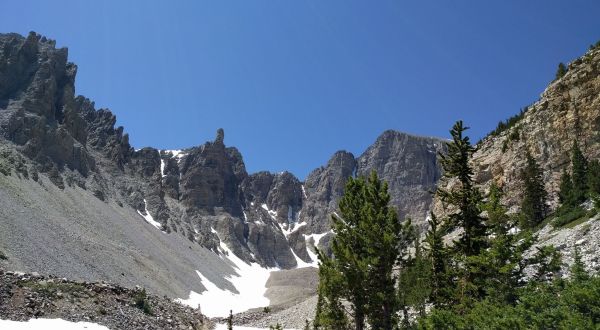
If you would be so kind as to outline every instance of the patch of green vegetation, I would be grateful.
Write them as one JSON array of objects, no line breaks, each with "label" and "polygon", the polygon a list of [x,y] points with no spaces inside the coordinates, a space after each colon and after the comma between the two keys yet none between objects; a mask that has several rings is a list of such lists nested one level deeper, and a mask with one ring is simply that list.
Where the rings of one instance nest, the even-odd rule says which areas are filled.
[{"label": "patch of green vegetation", "polygon": [[145,289],[141,289],[143,290],[137,292],[134,296],[134,305],[138,308],[142,310],[145,314],[149,315],[153,315],[153,311],[152,310],[149,302],[147,298],[147,294]]},{"label": "patch of green vegetation", "polygon": [[580,207],[576,207],[570,210],[569,210],[555,218],[552,222],[552,226],[556,229],[568,228],[572,228],[578,225],[587,221],[599,212],[594,208],[588,211]]},{"label": "patch of green vegetation", "polygon": [[271,311],[270,307],[268,306],[264,307],[263,308],[263,313],[270,313]]},{"label": "patch of green vegetation", "polygon": [[523,118],[524,118],[526,112],[529,110],[530,106],[525,106],[527,107],[522,108],[519,113],[514,115],[507,119],[503,121],[500,121],[497,126],[493,131],[488,134],[488,136],[497,136],[501,134],[503,132],[513,127]]},{"label": "patch of green vegetation", "polygon": [[558,64],[558,66],[557,71],[555,75],[555,80],[557,80],[561,78],[567,73],[568,69],[566,65],[562,62]]},{"label": "patch of green vegetation", "polygon": [[598,41],[594,44],[590,45],[589,48],[590,50],[594,50],[598,48],[600,48],[600,40]]},{"label": "patch of green vegetation", "polygon": [[33,291],[49,296],[56,296],[58,292],[70,294],[78,292],[85,292],[86,289],[83,285],[75,283],[60,283],[45,281],[24,281],[20,283],[24,287],[30,288]]}]

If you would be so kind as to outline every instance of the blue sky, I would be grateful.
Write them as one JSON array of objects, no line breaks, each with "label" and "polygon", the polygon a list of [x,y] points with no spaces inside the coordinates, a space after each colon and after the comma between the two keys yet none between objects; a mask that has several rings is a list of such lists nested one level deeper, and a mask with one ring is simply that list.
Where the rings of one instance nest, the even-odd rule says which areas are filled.
[{"label": "blue sky", "polygon": [[225,144],[237,147],[242,153],[249,172],[288,170],[302,178],[315,168],[324,164],[336,150],[346,149],[358,156],[386,129],[444,137],[455,120],[462,119],[473,128],[470,132],[475,141],[522,107],[536,100],[554,74],[558,62],[567,62],[583,54],[590,44],[600,40],[600,2],[593,0],[547,1],[408,1],[392,0],[370,1],[329,0],[265,1],[252,0],[224,1],[65,1],[3,0],[0,6],[0,31],[25,34],[33,30],[57,41],[57,45],[69,47],[70,60],[79,65],[76,92],[95,101],[97,107],[111,108],[128,134],[134,147],[151,146],[164,149],[174,149],[201,144],[214,138],[217,127],[225,128]]}]

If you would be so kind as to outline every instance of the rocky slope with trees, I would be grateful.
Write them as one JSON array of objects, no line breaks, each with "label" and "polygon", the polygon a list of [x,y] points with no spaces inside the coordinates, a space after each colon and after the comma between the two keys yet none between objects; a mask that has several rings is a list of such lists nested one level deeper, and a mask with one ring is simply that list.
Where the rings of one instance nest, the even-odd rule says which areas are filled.
[{"label": "rocky slope with trees", "polygon": [[522,182],[519,178],[520,171],[525,165],[527,151],[536,160],[542,170],[545,187],[549,194],[549,205],[553,210],[559,203],[558,195],[560,179],[563,169],[570,169],[570,151],[576,141],[588,159],[599,159],[600,152],[600,47],[592,47],[584,55],[558,70],[556,77],[544,91],[538,101],[524,108],[523,112],[510,120],[499,124],[498,129],[478,143],[478,149],[473,158],[476,182],[488,189],[493,181],[506,190],[505,202],[515,211],[520,202]]}]

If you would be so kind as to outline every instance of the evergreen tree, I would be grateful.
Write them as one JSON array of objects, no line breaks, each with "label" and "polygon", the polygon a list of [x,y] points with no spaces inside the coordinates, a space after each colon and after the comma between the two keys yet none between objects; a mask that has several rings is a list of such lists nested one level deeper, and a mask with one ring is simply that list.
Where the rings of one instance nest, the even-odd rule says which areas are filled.
[{"label": "evergreen tree", "polygon": [[564,168],[561,178],[559,188],[559,200],[563,206],[570,207],[574,205],[573,190],[573,183],[570,174]]},{"label": "evergreen tree", "polygon": [[454,212],[448,216],[447,223],[450,230],[455,229],[463,230],[459,239],[455,241],[453,254],[450,259],[451,264],[446,275],[454,281],[452,297],[452,303],[457,310],[467,310],[471,304],[483,294],[478,282],[484,275],[485,269],[481,268],[480,261],[477,257],[481,252],[488,247],[487,227],[482,216],[481,204],[484,199],[479,189],[475,187],[472,179],[473,171],[470,162],[472,155],[476,150],[471,144],[469,137],[463,135],[464,131],[469,128],[463,126],[462,121],[458,121],[451,130],[452,141],[448,146],[448,151],[446,155],[440,155],[440,161],[444,171],[444,176],[450,180],[456,180],[457,184],[450,189],[438,188],[437,193],[442,202],[446,203]]},{"label": "evergreen tree", "polygon": [[523,216],[522,222],[522,226],[526,228],[532,228],[544,220],[547,212],[547,204],[546,206],[547,194],[543,182],[542,171],[533,157],[528,151],[526,154],[526,163],[525,167],[521,172],[521,179],[523,182],[523,197],[521,205],[521,212]]},{"label": "evergreen tree", "polygon": [[349,324],[343,304],[343,299],[347,296],[342,273],[337,269],[333,259],[329,257],[319,250],[317,250],[319,262],[319,274],[318,297],[316,312],[315,318],[313,322],[313,329],[318,330],[330,330],[347,329]]},{"label": "evergreen tree", "polygon": [[589,276],[585,270],[585,268],[584,264],[581,259],[580,249],[576,247],[574,253],[574,261],[570,269],[571,277],[572,281],[579,283],[583,282],[589,279]]},{"label": "evergreen tree", "polygon": [[540,283],[549,282],[553,280],[557,272],[561,270],[562,257],[560,253],[554,246],[550,245],[545,245],[547,246],[537,247],[537,251],[532,261],[532,264],[536,265],[536,272],[534,278],[534,283]]},{"label": "evergreen tree", "polygon": [[558,64],[557,73],[556,71],[555,79],[557,80],[561,78],[566,74],[567,70],[567,68],[565,64],[561,62],[561,63]]},{"label": "evergreen tree", "polygon": [[593,160],[589,162],[588,167],[588,177],[587,182],[588,180],[588,186],[590,194],[595,195],[596,195],[600,194],[600,162],[597,160]]},{"label": "evergreen tree", "polygon": [[586,194],[588,190],[587,179],[588,179],[587,172],[587,168],[588,166],[587,161],[578,145],[577,141],[574,141],[571,154],[572,168],[573,197],[573,202],[577,204],[584,202],[586,198]]},{"label": "evergreen tree", "polygon": [[517,290],[521,283],[526,265],[523,259],[523,255],[534,243],[534,238],[529,231],[516,236],[516,221],[507,215],[507,209],[501,202],[503,191],[493,182],[484,208],[488,215],[488,222],[491,228],[492,236],[489,249],[482,252],[478,259],[482,268],[488,271],[479,283],[485,290],[485,295],[492,300],[504,303],[513,303],[517,296]]},{"label": "evergreen tree", "polygon": [[364,329],[367,319],[373,329],[392,329],[396,323],[396,317],[398,309],[398,301],[395,287],[397,280],[394,269],[405,254],[413,236],[412,226],[408,220],[401,224],[398,220],[396,211],[388,206],[390,199],[387,189],[387,183],[382,183],[373,171],[369,178],[349,178],[344,195],[339,202],[340,216],[332,215],[333,229],[335,235],[332,241],[332,251],[335,258],[329,258],[319,252],[320,266],[320,299],[315,326],[335,328],[332,322],[337,322],[343,315],[343,301],[347,302],[351,308],[352,323],[355,329]]},{"label": "evergreen tree", "polygon": [[448,302],[449,298],[448,290],[450,286],[448,282],[448,264],[448,254],[443,242],[443,237],[445,233],[440,222],[432,211],[428,220],[429,227],[425,237],[426,248],[425,246],[426,257],[430,263],[429,267],[431,280],[430,287],[430,300],[434,306],[438,307]]},{"label": "evergreen tree", "polygon": [[503,232],[509,224],[509,218],[507,214],[507,210],[502,204],[501,200],[503,193],[500,187],[494,182],[492,182],[489,193],[487,202],[484,206],[484,209],[487,213],[487,222],[493,233],[497,233],[498,231]]},{"label": "evergreen tree", "polygon": [[473,170],[469,162],[472,155],[477,149],[471,145],[469,136],[463,136],[464,131],[469,127],[464,127],[462,121],[458,121],[453,127],[451,131],[452,141],[448,146],[448,150],[447,154],[440,154],[440,160],[446,178],[458,180],[459,185],[456,189],[446,190],[442,188],[438,188],[437,193],[443,202],[454,206],[459,210],[449,216],[449,223],[452,228],[460,228],[464,231],[457,245],[457,246],[465,256],[470,256],[477,255],[487,245],[486,229],[479,206],[483,199],[480,190],[473,185]]},{"label": "evergreen tree", "polygon": [[400,307],[403,313],[403,323],[405,327],[409,327],[410,325],[408,312],[410,308],[414,309],[421,317],[425,316],[425,307],[428,299],[431,293],[431,266],[427,258],[423,255],[421,246],[418,235],[414,241],[414,245],[415,251],[414,256],[409,258],[404,264],[401,270],[398,286],[398,292]]}]

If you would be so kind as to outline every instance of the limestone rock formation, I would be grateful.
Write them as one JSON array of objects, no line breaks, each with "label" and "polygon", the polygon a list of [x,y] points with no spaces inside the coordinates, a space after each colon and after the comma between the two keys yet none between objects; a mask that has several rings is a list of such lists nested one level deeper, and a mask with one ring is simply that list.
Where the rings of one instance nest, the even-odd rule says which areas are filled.
[{"label": "limestone rock formation", "polygon": [[529,106],[522,119],[511,128],[496,136],[489,136],[481,142],[473,160],[476,170],[476,180],[486,189],[493,180],[504,188],[507,193],[505,202],[510,206],[512,211],[517,211],[520,200],[521,183],[519,179],[519,172],[525,163],[525,152],[529,151],[543,170],[546,189],[550,194],[550,207],[555,208],[558,202],[558,187],[562,170],[570,165],[570,150],[575,139],[588,159],[599,159],[600,152],[600,49],[596,48],[589,51],[582,57],[575,60],[569,64],[567,73],[562,77],[550,83],[537,102]]}]

